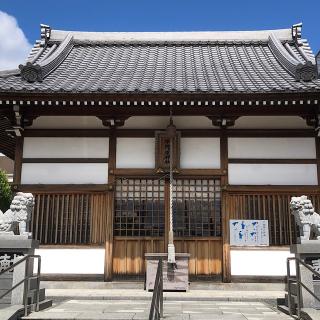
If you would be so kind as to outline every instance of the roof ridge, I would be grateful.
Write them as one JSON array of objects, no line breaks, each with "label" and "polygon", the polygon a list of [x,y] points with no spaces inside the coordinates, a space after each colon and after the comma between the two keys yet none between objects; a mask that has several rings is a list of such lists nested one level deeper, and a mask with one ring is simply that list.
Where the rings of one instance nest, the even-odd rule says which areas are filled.
[{"label": "roof ridge", "polygon": [[75,41],[112,42],[172,42],[217,41],[239,41],[243,40],[248,41],[267,41],[270,34],[274,33],[282,40],[292,40],[292,29],[279,29],[275,30],[243,31],[185,31],[163,32],[97,32],[75,31],[51,30],[50,41],[55,42],[55,41],[59,42],[63,40],[67,34],[72,34]]}]

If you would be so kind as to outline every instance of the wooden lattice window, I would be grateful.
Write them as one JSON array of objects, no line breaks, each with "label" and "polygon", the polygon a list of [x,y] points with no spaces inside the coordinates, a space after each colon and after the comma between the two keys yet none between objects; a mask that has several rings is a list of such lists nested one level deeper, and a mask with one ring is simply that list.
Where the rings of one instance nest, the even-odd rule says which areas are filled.
[{"label": "wooden lattice window", "polygon": [[117,180],[115,200],[114,236],[164,236],[164,181],[157,179],[126,179],[125,178]]},{"label": "wooden lattice window", "polygon": [[221,198],[220,179],[184,179],[182,180],[176,180],[173,187],[173,213],[174,231],[176,236],[181,236],[185,237],[198,236],[202,237],[211,236],[221,236]]},{"label": "wooden lattice window", "polygon": [[91,209],[90,201],[92,197],[88,194],[35,194],[35,207],[32,215],[31,230],[35,238],[40,241],[40,244],[85,244],[90,243],[90,231]]}]

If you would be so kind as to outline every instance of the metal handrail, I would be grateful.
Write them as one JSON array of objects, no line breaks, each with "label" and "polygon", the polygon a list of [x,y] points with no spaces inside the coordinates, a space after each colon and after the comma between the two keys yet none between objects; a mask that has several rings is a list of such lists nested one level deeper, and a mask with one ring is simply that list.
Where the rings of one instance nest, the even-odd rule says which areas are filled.
[{"label": "metal handrail", "polygon": [[[0,272],[0,276],[9,271],[13,269],[17,266],[24,262],[25,262],[25,278],[6,291],[5,293],[0,296],[0,300],[19,286],[23,283],[24,283],[24,292],[23,299],[24,311],[24,315],[27,316],[28,314],[28,295],[30,284],[30,279],[37,279],[36,296],[36,307],[35,311],[39,311],[40,291],[40,285],[41,263],[41,256],[39,255],[26,255],[24,257],[5,269]],[[29,277],[29,265],[30,259],[38,259],[37,271],[37,275],[36,276],[30,275]]]},{"label": "metal handrail", "polygon": [[[288,305],[290,316],[293,316],[292,309],[291,299],[292,297],[291,287],[291,283],[296,282],[297,284],[297,313],[298,319],[301,319],[302,300],[301,293],[301,287],[302,287],[311,295],[318,301],[320,302],[320,298],[303,283],[302,283],[301,279],[300,264],[310,271],[312,274],[320,278],[320,273],[315,270],[309,265],[300,259],[296,257],[290,257],[288,258],[287,259],[287,275],[288,297]],[[295,261],[296,269],[296,275],[295,277],[291,276],[290,267],[290,261],[294,261],[293,260]]]},{"label": "metal handrail", "polygon": [[163,263],[162,259],[159,259],[156,276],[154,286],[153,294],[152,299],[149,316],[149,320],[159,320],[157,319],[163,318]]}]

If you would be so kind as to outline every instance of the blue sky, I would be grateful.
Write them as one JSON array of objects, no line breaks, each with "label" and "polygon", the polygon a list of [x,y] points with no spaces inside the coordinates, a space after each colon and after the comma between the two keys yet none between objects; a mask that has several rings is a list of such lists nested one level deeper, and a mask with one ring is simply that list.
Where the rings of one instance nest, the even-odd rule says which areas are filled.
[{"label": "blue sky", "polygon": [[314,52],[317,52],[320,48],[320,0],[269,0],[265,1],[259,0],[222,0],[218,1],[212,0],[163,0],[159,1],[133,0],[115,0],[111,1],[105,0],[55,0],[51,1],[37,0],[0,0],[0,10],[16,18],[18,24],[26,36],[29,42],[33,43],[39,36],[39,23],[48,24],[55,29],[98,31],[186,31],[209,30],[246,30],[263,29],[286,28],[297,22],[303,21],[303,36],[309,39]]}]

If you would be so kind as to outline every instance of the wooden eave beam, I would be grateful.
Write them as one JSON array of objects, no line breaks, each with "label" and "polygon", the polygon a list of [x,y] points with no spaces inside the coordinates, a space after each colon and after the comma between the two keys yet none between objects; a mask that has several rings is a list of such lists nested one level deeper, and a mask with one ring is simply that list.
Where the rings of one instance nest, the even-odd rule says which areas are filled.
[{"label": "wooden eave beam", "polygon": [[0,116],[12,116],[13,105],[19,105],[26,120],[32,120],[39,116],[69,116],[76,115],[118,118],[126,118],[132,116],[158,116],[169,115],[171,109],[174,115],[194,116],[198,115],[210,117],[238,117],[246,115],[296,115],[306,118],[311,118],[319,113],[320,92],[309,92],[297,93],[293,92],[281,93],[242,94],[234,93],[215,94],[199,93],[188,94],[182,93],[131,94],[81,93],[26,93],[12,92],[8,93],[2,92],[0,96]]},{"label": "wooden eave beam", "polygon": [[54,92],[50,93],[28,92],[0,92],[0,100],[9,100],[50,101],[69,101],[73,100],[86,101],[103,101],[107,100],[111,101],[164,101],[168,102],[173,101],[180,101],[184,100],[188,101],[212,101],[216,100],[225,101],[250,101],[261,100],[259,101],[284,100],[315,99],[320,100],[320,92],[304,91],[306,92],[257,93],[239,93],[235,92],[223,93],[154,93],[102,93],[98,92],[84,93],[80,93]]}]

